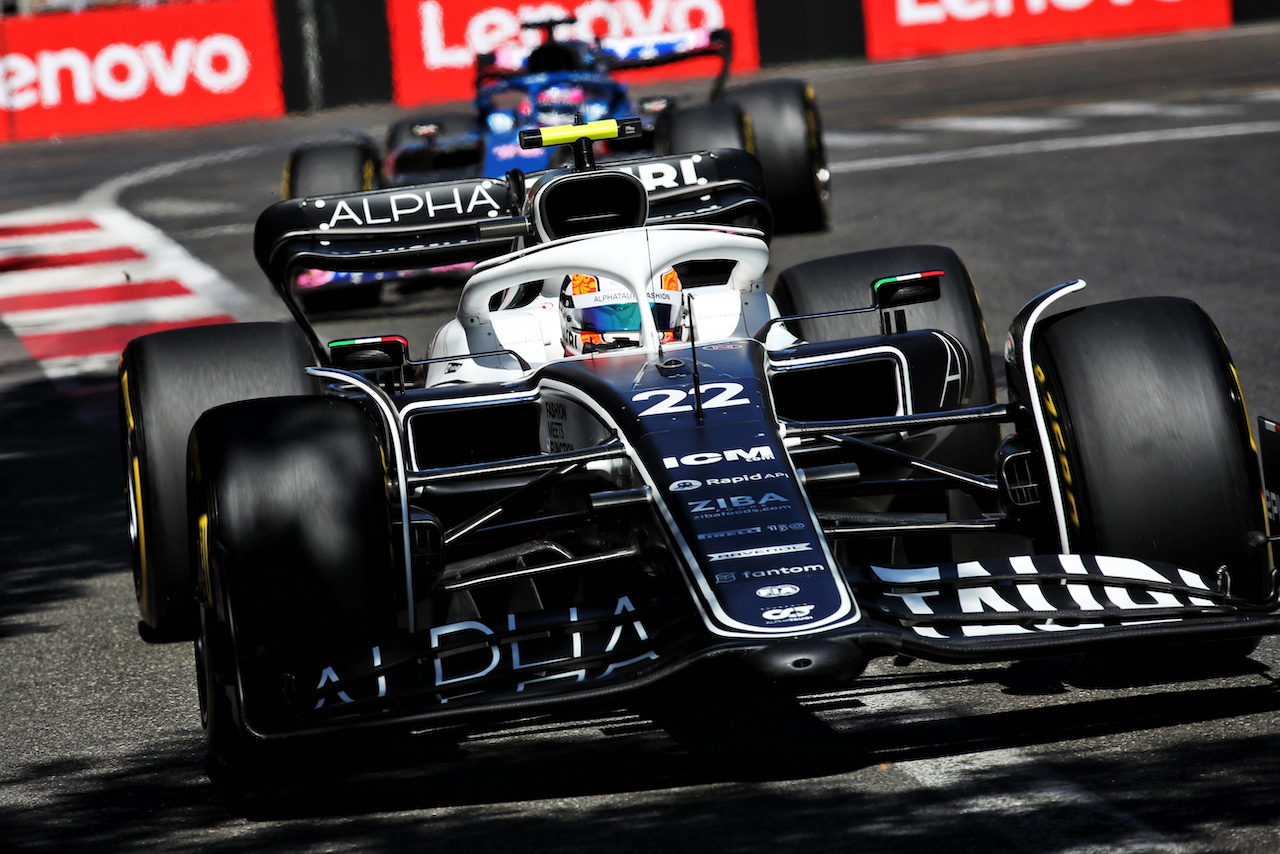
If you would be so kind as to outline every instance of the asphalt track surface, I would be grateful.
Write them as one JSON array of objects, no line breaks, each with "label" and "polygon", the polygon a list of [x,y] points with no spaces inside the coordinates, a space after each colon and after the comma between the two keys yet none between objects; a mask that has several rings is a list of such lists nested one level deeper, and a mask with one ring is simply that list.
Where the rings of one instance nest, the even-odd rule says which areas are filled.
[{"label": "asphalt track surface", "polygon": [[[132,603],[113,396],[101,359],[31,358],[33,350],[100,322],[93,311],[64,314],[58,297],[18,302],[0,281],[0,850],[556,851],[649,850],[793,851],[1262,852],[1280,850],[1280,696],[1272,673],[1280,663],[1280,641],[1266,640],[1251,659],[1222,673],[1165,668],[1151,655],[1128,678],[1105,680],[1076,659],[965,668],[877,661],[850,690],[809,700],[801,709],[752,706],[725,695],[705,709],[708,737],[742,748],[736,763],[690,754],[642,717],[546,720],[470,734],[456,753],[397,746],[407,762],[351,776],[314,774],[293,789],[246,801],[212,784],[206,775],[189,647],[144,643]],[[1084,277],[1086,302],[1165,293],[1197,299],[1216,320],[1234,356],[1252,412],[1280,415],[1277,320],[1280,315],[1280,26],[1256,25],[1228,32],[996,53],[886,65],[818,64],[786,70],[812,80],[822,103],[835,179],[835,224],[830,233],[777,240],[774,267],[839,251],[919,242],[950,244],[971,266],[995,345],[1022,301],[1056,283]],[[280,166],[290,145],[350,128],[378,129],[398,113],[382,106],[256,124],[0,148],[0,228],[50,215],[128,211],[113,221],[144,255],[172,265],[162,313],[212,311],[243,319],[281,316],[248,252],[256,212],[278,196]],[[450,312],[457,282],[444,281],[388,294],[388,309],[333,319],[333,328],[405,332],[418,339]],[[0,245],[0,266],[23,250]]]}]

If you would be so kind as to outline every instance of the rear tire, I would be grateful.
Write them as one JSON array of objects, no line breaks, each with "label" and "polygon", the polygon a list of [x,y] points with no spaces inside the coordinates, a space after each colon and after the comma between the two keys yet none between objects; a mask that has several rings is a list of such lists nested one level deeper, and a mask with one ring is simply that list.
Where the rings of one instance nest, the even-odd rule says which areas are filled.
[{"label": "rear tire", "polygon": [[[772,295],[782,315],[818,313],[871,305],[873,283],[881,278],[915,272],[943,270],[941,299],[899,308],[906,330],[934,328],[952,334],[966,349],[972,361],[973,381],[967,405],[984,406],[996,401],[996,388],[986,331],[976,293],[966,268],[953,249],[939,246],[909,246],[845,254],[807,262],[785,269],[777,278]],[[990,472],[999,440],[999,427],[994,424],[975,424],[954,428],[929,455],[929,459],[971,472]],[[812,343],[881,335],[879,312],[790,321],[787,326],[799,337]]]},{"label": "rear tire", "polygon": [[375,190],[378,179],[378,154],[367,142],[343,141],[318,144],[293,151],[287,163],[282,193],[285,199]]},{"label": "rear tire", "polygon": [[753,152],[750,128],[746,117],[741,108],[734,104],[718,102],[694,107],[678,109],[669,117],[667,129],[669,151],[673,154],[721,148],[730,148]]},{"label": "rear tire", "polygon": [[[195,424],[190,445],[190,522],[192,555],[200,570],[200,629],[196,652],[202,718],[211,755],[223,768],[247,770],[287,746],[289,740],[265,742],[261,733],[287,731],[300,709],[316,707],[305,695],[316,689],[324,667],[339,666],[391,637],[395,629],[393,556],[385,464],[377,428],[362,409],[346,401],[315,396],[241,402],[209,411]],[[291,703],[284,686],[290,683],[304,698]]]},{"label": "rear tire", "polygon": [[[293,151],[287,163],[283,186],[284,198],[302,198],[374,190],[379,184],[379,154],[370,143],[361,141],[342,141],[313,145]],[[322,285],[314,291],[295,291],[305,312],[317,314],[378,306],[380,301],[383,283],[379,281],[367,284],[330,288]]]},{"label": "rear tire", "polygon": [[1172,298],[1148,298],[1096,305],[1051,317],[1038,328],[1033,353],[1038,391],[1058,444],[1054,473],[1063,489],[1071,551],[1169,562],[1200,574],[1213,590],[1219,566],[1227,567],[1233,595],[1261,602],[1271,594],[1272,578],[1265,546],[1259,548],[1256,533],[1266,531],[1259,470],[1247,416],[1229,353],[1214,324],[1196,303]]},{"label": "rear tire", "polygon": [[120,414],[136,596],[149,640],[189,639],[194,627],[194,583],[188,558],[185,504],[186,444],[193,424],[207,408],[246,398],[315,393],[316,383],[303,369],[316,363],[299,328],[279,323],[250,323],[171,330],[133,339],[123,351],[119,374]]},{"label": "rear tire", "polygon": [[819,109],[812,88],[801,80],[775,80],[730,90],[725,99],[737,104],[748,118],[754,151],[762,166],[769,202],[773,211],[776,231],[782,233],[822,231],[828,227],[830,215],[830,182]]}]

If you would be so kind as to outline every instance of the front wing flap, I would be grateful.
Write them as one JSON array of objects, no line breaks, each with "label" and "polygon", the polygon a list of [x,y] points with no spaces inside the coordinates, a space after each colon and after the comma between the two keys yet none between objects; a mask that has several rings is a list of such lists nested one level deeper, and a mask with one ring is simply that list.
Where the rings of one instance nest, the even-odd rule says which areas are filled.
[{"label": "front wing flap", "polygon": [[[843,570],[863,610],[862,621],[808,638],[804,653],[810,656],[814,643],[861,647],[860,659],[896,652],[943,662],[997,661],[1100,649],[1254,636],[1280,632],[1280,617],[1234,598],[1189,570],[1162,563],[1093,555],[1024,555],[931,565],[847,567]],[[744,655],[801,644],[789,638],[709,638],[698,631],[686,613],[669,624],[663,623],[684,610],[624,596],[595,608],[578,608],[514,615],[491,625],[472,618],[350,654],[349,658],[298,672],[287,688],[303,729],[413,721],[429,725],[485,713],[512,714],[575,700],[593,700],[644,687],[696,661],[724,655]]]}]

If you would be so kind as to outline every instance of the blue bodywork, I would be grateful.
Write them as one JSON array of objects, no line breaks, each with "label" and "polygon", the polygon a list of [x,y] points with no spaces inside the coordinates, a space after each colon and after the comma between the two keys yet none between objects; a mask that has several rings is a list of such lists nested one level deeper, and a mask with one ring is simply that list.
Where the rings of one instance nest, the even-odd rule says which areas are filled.
[{"label": "blue bodywork", "polygon": [[570,124],[578,113],[585,122],[636,115],[626,87],[599,71],[570,71],[529,74],[480,88],[475,101],[478,115],[477,134],[482,140],[483,157],[479,175],[501,175],[514,168],[528,172],[551,168],[553,157],[560,153],[554,148],[521,149],[518,139],[519,130],[530,127]]},{"label": "blue bodywork", "polygon": [[[723,65],[713,86],[713,97],[726,80],[732,52],[732,37],[726,30],[702,31],[590,42],[548,40],[525,54],[516,49],[478,56],[474,118],[463,121],[446,118],[436,121],[425,118],[412,127],[411,141],[392,144],[384,165],[386,181],[393,184],[475,177],[499,177],[516,168],[531,173],[560,165],[565,153],[552,148],[521,149],[518,136],[521,129],[572,123],[579,114],[584,122],[641,115],[649,126],[641,144],[632,143],[617,153],[634,156],[656,148],[651,124],[655,114],[667,106],[663,98],[652,104],[634,104],[626,85],[611,77],[613,71],[655,67],[700,57],[719,57]],[[597,156],[609,156],[609,147],[597,144]],[[548,30],[547,23],[527,25]]]}]

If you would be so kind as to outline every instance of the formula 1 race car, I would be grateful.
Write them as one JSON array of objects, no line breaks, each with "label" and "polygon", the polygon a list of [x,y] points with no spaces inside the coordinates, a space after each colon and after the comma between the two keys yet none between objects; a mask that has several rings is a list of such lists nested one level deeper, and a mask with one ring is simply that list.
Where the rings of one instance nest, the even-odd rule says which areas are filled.
[{"label": "formula 1 race car", "polygon": [[[849,684],[878,655],[961,663],[1165,645],[1162,656],[1238,656],[1280,625],[1259,465],[1233,367],[1213,322],[1191,301],[1155,297],[1055,311],[1085,284],[1077,280],[1040,293],[1017,315],[1004,345],[1010,401],[999,403],[983,321],[965,265],[946,247],[908,246],[821,258],[784,270],[766,293],[769,217],[754,159],[735,149],[594,165],[592,142],[641,132],[638,120],[527,130],[522,145],[571,144],[576,165],[544,173],[531,189],[476,179],[277,202],[258,218],[254,254],[300,324],[259,323],[177,330],[136,338],[121,357],[120,384],[135,564],[142,617],[158,633],[194,632],[202,715],[213,756],[233,767],[285,745],[354,732],[422,731],[490,717],[515,718],[580,704],[628,707],[691,668],[727,667],[798,693]],[[392,270],[477,261],[456,310],[419,359],[397,334],[321,342],[294,300],[289,278],[297,268]],[[681,190],[647,188],[637,175],[668,170],[693,176]]]},{"label": "formula 1 race car", "polygon": [[[556,30],[576,23],[572,18],[525,24],[544,33],[545,42],[530,51],[508,48],[477,57],[475,112],[417,115],[395,122],[388,131],[384,150],[368,137],[307,145],[292,152],[285,167],[284,198],[294,198],[476,177],[501,177],[514,168],[527,174],[566,164],[558,148],[522,148],[517,141],[521,129],[566,123],[579,114],[587,122],[641,114],[643,131],[630,139],[599,142],[596,155],[600,160],[652,153],[682,153],[717,148],[739,148],[753,152],[763,165],[766,194],[780,232],[825,230],[829,215],[829,180],[818,105],[811,87],[799,80],[777,79],[724,89],[733,52],[729,30],[697,30],[675,35],[587,41],[555,39]],[[651,96],[634,104],[626,86],[612,77],[615,72],[661,66],[712,56],[722,63],[707,104],[680,104],[675,96]],[[385,279],[410,276],[411,271],[385,271],[379,276],[342,271],[306,272],[294,283],[312,311],[377,303]]]}]

